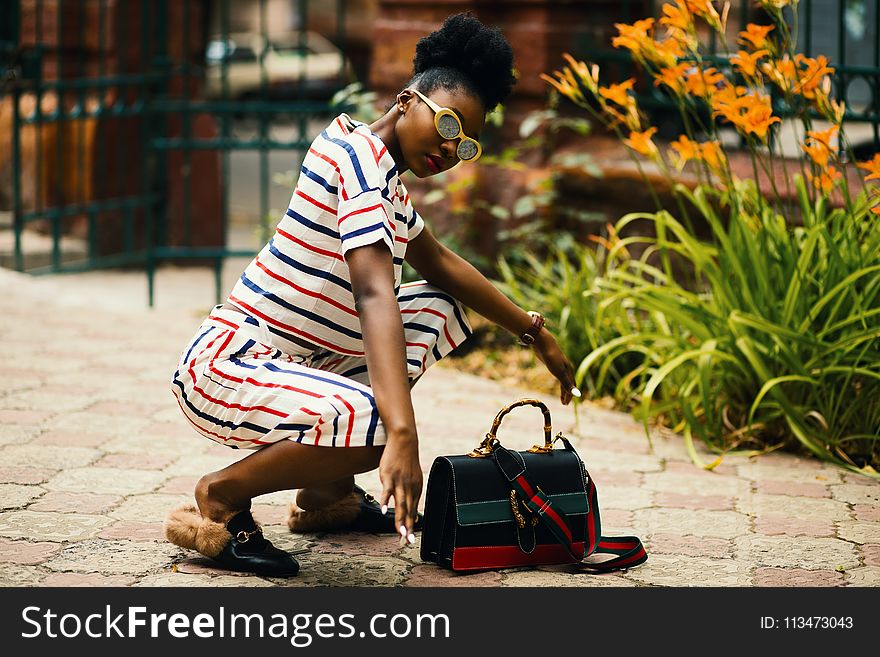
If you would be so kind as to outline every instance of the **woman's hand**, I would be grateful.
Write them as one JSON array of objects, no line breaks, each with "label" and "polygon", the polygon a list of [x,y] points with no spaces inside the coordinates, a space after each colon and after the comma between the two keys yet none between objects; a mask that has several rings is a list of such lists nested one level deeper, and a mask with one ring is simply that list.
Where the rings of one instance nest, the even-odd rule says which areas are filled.
[{"label": "woman's hand", "polygon": [[581,396],[575,385],[573,365],[561,350],[555,338],[546,328],[542,328],[532,346],[538,358],[542,361],[549,371],[560,383],[561,388],[560,397],[561,402],[565,405],[569,404],[573,396]]},{"label": "woman's hand", "polygon": [[387,507],[391,498],[395,500],[395,527],[405,529],[401,532],[401,537],[410,543],[414,542],[414,530],[417,514],[418,503],[421,495],[423,476],[419,460],[417,436],[397,436],[389,435],[379,466],[379,475],[383,488],[379,501],[383,508]]}]

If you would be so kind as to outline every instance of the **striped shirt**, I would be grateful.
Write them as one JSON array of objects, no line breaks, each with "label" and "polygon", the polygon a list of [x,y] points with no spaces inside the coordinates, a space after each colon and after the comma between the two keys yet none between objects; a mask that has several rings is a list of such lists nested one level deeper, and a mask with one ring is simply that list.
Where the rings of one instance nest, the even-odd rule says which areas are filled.
[{"label": "striped shirt", "polygon": [[381,242],[392,252],[395,294],[399,291],[403,263],[408,242],[421,232],[425,224],[412,205],[408,192],[399,177],[396,165],[383,142],[365,125],[342,113],[314,141],[305,157],[289,206],[274,235],[244,271],[227,300],[248,314],[265,321],[276,347],[296,353],[302,350],[289,339],[293,336],[341,354],[363,355],[363,344],[358,314],[355,307],[346,253],[356,247]]}]

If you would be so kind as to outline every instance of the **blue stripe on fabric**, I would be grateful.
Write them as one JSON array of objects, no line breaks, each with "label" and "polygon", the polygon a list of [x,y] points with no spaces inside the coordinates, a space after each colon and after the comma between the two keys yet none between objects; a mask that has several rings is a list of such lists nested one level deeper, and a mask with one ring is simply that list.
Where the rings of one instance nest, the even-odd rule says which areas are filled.
[{"label": "blue stripe on fabric", "polygon": [[287,208],[286,215],[300,224],[305,227],[328,236],[334,239],[339,239],[340,237],[338,231],[311,221],[302,215],[290,208]]},{"label": "blue stripe on fabric", "polygon": [[271,371],[281,373],[294,375],[338,386],[348,390],[357,392],[363,396],[368,402],[371,408],[371,419],[366,433],[365,444],[369,446],[373,445],[375,436],[375,432],[378,422],[378,411],[375,400],[372,396],[356,387],[347,385],[337,380],[320,376],[311,372],[290,370],[285,369],[278,366],[273,363],[267,362],[262,365]]},{"label": "blue stripe on fabric", "polygon": [[[216,425],[234,430],[241,428],[248,429],[260,434],[267,434],[273,428],[266,428],[251,422],[242,422],[237,424],[233,422],[219,419],[201,410],[188,400],[183,384],[176,379],[173,383],[180,388],[183,401],[190,410],[198,417],[208,421]],[[306,431],[312,427],[300,424],[277,424],[273,429],[300,431]]]},{"label": "blue stripe on fabric", "polygon": [[351,284],[343,279],[326,271],[308,266],[295,260],[278,249],[274,243],[273,237],[268,244],[269,252],[279,260],[302,272],[334,283],[349,292],[352,291]]},{"label": "blue stripe on fabric", "polygon": [[413,209],[412,219],[409,221],[408,226],[409,230],[415,226],[417,220],[418,214],[414,208]]},{"label": "blue stripe on fabric", "polygon": [[249,279],[244,272],[240,279],[242,283],[252,291],[266,299],[271,301],[283,308],[343,335],[358,340],[362,339],[361,333],[335,323],[319,314],[301,309],[273,293],[263,289],[257,284]]},{"label": "blue stripe on fabric", "polygon": [[350,378],[354,375],[365,373],[367,372],[367,365],[361,365],[356,367],[355,367],[344,372],[340,373],[340,375],[345,377]]},{"label": "blue stripe on fabric", "polygon": [[344,140],[332,137],[325,131],[321,132],[321,137],[328,141],[341,147],[347,152],[352,163],[362,191],[367,191],[369,187],[364,176],[364,174],[355,150],[351,144]]},{"label": "blue stripe on fabric", "polygon": [[375,231],[380,228],[384,230],[385,234],[390,238],[393,243],[394,239],[394,236],[383,221],[369,226],[364,227],[341,236],[341,240],[344,241],[365,234]]},{"label": "blue stripe on fabric", "polygon": [[461,315],[458,303],[448,294],[440,292],[422,292],[420,293],[403,295],[398,297],[398,301],[406,301],[421,298],[436,298],[444,300],[450,303],[453,313],[464,336],[468,338],[473,332],[467,328],[467,324]]},{"label": "blue stripe on fabric", "polygon": [[332,185],[326,180],[318,174],[303,165],[301,168],[301,174],[312,180],[324,188],[329,193],[333,195],[338,195],[338,187]]},{"label": "blue stripe on fabric", "polygon": [[[192,352],[199,343],[205,336],[217,327],[210,326],[194,341],[188,350],[184,358],[184,362],[188,361],[190,356]],[[178,375],[175,373],[175,377]]]}]

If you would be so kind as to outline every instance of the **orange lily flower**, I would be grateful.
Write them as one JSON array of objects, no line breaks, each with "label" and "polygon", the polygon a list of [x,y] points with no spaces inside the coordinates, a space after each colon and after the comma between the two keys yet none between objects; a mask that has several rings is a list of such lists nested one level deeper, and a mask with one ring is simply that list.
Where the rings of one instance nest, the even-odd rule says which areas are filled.
[{"label": "orange lily flower", "polygon": [[828,66],[828,61],[826,57],[821,55],[815,58],[809,58],[799,53],[795,55],[795,63],[804,70],[798,69],[798,83],[795,90],[806,98],[811,99],[815,98],[816,92],[827,78],[826,76],[834,73],[835,69]]},{"label": "orange lily flower", "polygon": [[753,49],[758,50],[770,45],[766,38],[769,32],[774,29],[774,25],[758,25],[749,23],[746,27],[746,30],[740,32],[738,42],[747,45],[751,45]]},{"label": "orange lily flower", "polygon": [[827,196],[832,192],[835,182],[842,177],[842,174],[837,170],[833,168],[826,168],[818,175],[807,174],[816,189],[821,190],[824,195]]},{"label": "orange lily flower", "polygon": [[663,17],[659,19],[659,23],[669,28],[673,28],[686,32],[690,32],[694,29],[693,18],[688,9],[687,5],[683,4],[681,0],[677,0],[676,6],[667,3],[662,6]]},{"label": "orange lily flower", "polygon": [[564,68],[562,72],[558,71],[554,71],[555,79],[542,73],[539,77],[554,87],[563,95],[567,97],[576,103],[583,102],[585,99],[570,69]]},{"label": "orange lily flower", "polygon": [[651,157],[657,153],[657,148],[651,139],[652,135],[657,132],[657,127],[652,127],[642,132],[631,131],[629,138],[623,140],[625,144],[635,151],[647,157]]},{"label": "orange lily flower", "polygon": [[757,61],[765,56],[769,55],[769,51],[765,49],[760,49],[750,54],[742,49],[738,53],[730,58],[730,62],[745,76],[749,78],[755,78],[757,74]]},{"label": "orange lily flower", "polygon": [[654,75],[655,79],[654,84],[657,86],[664,85],[677,95],[683,95],[685,92],[685,82],[687,71],[692,67],[692,63],[684,62],[674,66],[660,69],[658,73]]},{"label": "orange lily flower", "polygon": [[646,49],[647,42],[653,40],[649,33],[653,28],[654,22],[654,18],[648,18],[639,20],[632,24],[618,23],[613,24],[618,30],[619,36],[612,38],[612,44],[614,48],[621,47],[630,50],[635,56],[640,57],[642,52]]},{"label": "orange lily flower", "polygon": [[831,141],[836,139],[839,127],[835,125],[825,131],[808,131],[805,141],[802,148],[816,165],[820,168],[826,168],[830,157],[834,154],[834,148]]},{"label": "orange lily flower", "polygon": [[599,87],[598,92],[602,97],[615,103],[620,107],[627,108],[631,105],[634,99],[627,92],[633,88],[635,80],[633,77],[621,83],[613,84],[606,87]]},{"label": "orange lily flower", "polygon": [[598,87],[599,68],[597,64],[588,65],[587,62],[575,60],[569,53],[563,53],[563,56],[569,64],[569,66],[578,77],[580,81],[591,93],[596,94]]},{"label": "orange lily flower", "polygon": [[683,169],[684,164],[691,160],[700,158],[700,145],[685,135],[680,135],[678,139],[670,143],[670,147],[674,152],[672,159],[676,160],[676,165],[679,170]]},{"label": "orange lily flower", "polygon": [[869,172],[869,175],[864,178],[865,181],[876,179],[880,179],[880,152],[873,157],[873,159],[865,162],[861,162],[857,164],[858,167]]},{"label": "orange lily flower", "polygon": [[703,98],[707,98],[717,91],[719,82],[725,81],[725,76],[712,66],[705,69],[699,69],[689,72],[685,81],[685,88],[687,92],[695,96]]},{"label": "orange lily flower", "polygon": [[715,141],[700,143],[700,156],[715,174],[720,174],[723,169],[723,165],[726,159],[723,151],[719,142]]}]

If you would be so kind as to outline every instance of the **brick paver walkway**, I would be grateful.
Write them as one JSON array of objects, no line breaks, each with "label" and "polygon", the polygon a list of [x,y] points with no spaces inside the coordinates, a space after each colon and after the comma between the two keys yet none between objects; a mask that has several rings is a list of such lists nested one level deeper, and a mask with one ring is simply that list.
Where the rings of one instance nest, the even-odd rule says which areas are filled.
[{"label": "brick paver walkway", "polygon": [[[197,555],[165,542],[160,523],[169,508],[189,500],[197,477],[243,456],[200,437],[183,421],[167,384],[179,352],[209,306],[191,302],[211,297],[193,293],[191,282],[209,280],[197,271],[176,271],[160,291],[160,309],[149,311],[144,304],[142,275],[114,273],[37,280],[0,269],[0,330],[4,348],[0,377],[0,586],[130,585],[135,586],[313,586],[317,585],[464,586],[875,586],[880,584],[880,483],[814,461],[777,453],[755,459],[729,458],[712,474],[692,466],[679,437],[655,437],[652,452],[640,426],[626,415],[585,405],[578,418],[554,399],[441,368],[433,369],[414,390],[425,470],[437,454],[467,452],[481,439],[498,409],[518,397],[538,396],[550,405],[555,426],[573,439],[598,487],[604,532],[640,535],[649,551],[648,563],[624,573],[600,576],[571,574],[561,567],[456,575],[419,561],[418,546],[399,548],[394,538],[345,534],[318,536],[291,535],[285,527],[286,507],[293,493],[278,493],[255,499],[254,513],[277,546],[301,550],[302,571],[296,579],[280,580],[219,571]],[[534,443],[540,431],[540,415],[532,408],[508,415],[499,436],[505,444],[522,449]],[[358,478],[368,490],[379,491],[376,473]]]}]

